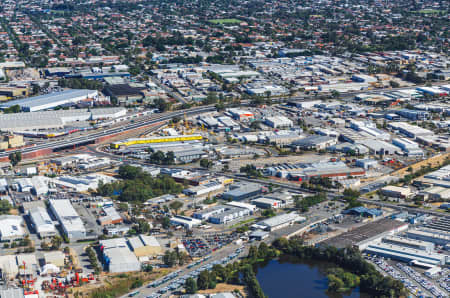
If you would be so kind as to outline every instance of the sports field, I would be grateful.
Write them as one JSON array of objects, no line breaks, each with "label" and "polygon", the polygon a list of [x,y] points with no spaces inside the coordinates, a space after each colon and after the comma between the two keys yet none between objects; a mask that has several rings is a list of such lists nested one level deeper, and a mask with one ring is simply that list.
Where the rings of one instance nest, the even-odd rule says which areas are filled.
[{"label": "sports field", "polygon": [[233,19],[216,19],[210,20],[208,21],[214,24],[237,24],[241,22],[242,21],[237,19],[231,18]]}]

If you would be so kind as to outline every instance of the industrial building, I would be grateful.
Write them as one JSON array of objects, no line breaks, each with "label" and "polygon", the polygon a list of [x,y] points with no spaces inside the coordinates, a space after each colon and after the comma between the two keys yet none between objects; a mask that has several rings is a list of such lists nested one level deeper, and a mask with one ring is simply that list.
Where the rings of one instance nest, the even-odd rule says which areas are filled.
[{"label": "industrial building", "polygon": [[389,127],[408,137],[415,139],[419,137],[430,136],[434,135],[434,133],[430,130],[414,125],[404,122],[390,122],[389,121],[388,126]]},{"label": "industrial building", "polygon": [[0,215],[0,241],[3,242],[13,241],[23,239],[25,235],[25,232],[23,226],[23,219],[21,216],[11,215]]},{"label": "industrial building", "polygon": [[134,237],[128,239],[128,243],[134,253],[138,258],[145,257],[153,257],[162,254],[163,250],[160,244],[154,236],[141,235]]},{"label": "industrial building", "polygon": [[269,126],[275,129],[284,128],[289,128],[293,126],[293,121],[288,118],[284,116],[275,116],[273,117],[266,117],[264,123]]},{"label": "industrial building", "polygon": [[393,144],[398,147],[401,148],[406,156],[411,156],[422,157],[424,156],[424,152],[419,146],[416,142],[413,141],[406,138],[396,138],[392,140]]},{"label": "industrial building", "polygon": [[1,255],[0,258],[0,267],[2,275],[2,277],[6,280],[10,280],[14,279],[17,275],[19,271],[19,269],[16,260],[16,256],[12,255]]},{"label": "industrial building", "polygon": [[176,136],[169,136],[142,138],[133,138],[111,143],[111,148],[115,149],[119,149],[122,146],[127,146],[141,144],[159,143],[176,142],[196,140],[201,140],[204,138],[200,135],[178,135]]},{"label": "industrial building", "polygon": [[334,138],[326,136],[310,136],[305,138],[297,140],[293,142],[292,141],[291,148],[294,150],[322,150],[326,149],[326,148],[334,145],[338,143],[337,142],[336,138]]},{"label": "industrial building", "polygon": [[86,230],[84,226],[83,222],[78,214],[71,204],[70,200],[49,200],[50,208],[52,212],[59,221],[64,232],[69,239],[82,239],[86,237]]},{"label": "industrial building", "polygon": [[43,256],[44,256],[44,260],[45,264],[52,264],[56,266],[61,268],[64,267],[65,263],[65,255],[63,252],[59,251],[53,251],[49,252],[45,252]]},{"label": "industrial building", "polygon": [[406,231],[406,235],[408,238],[435,243],[433,244],[444,246],[450,243],[450,233],[438,230],[426,228],[422,228],[418,229],[414,228],[415,229],[410,229]]},{"label": "industrial building", "polygon": [[422,250],[413,249],[408,247],[385,243],[381,242],[383,243],[371,244],[363,251],[369,254],[373,254],[387,258],[393,259],[401,261],[408,262],[416,261],[427,264],[436,265],[445,265],[447,262],[447,255],[429,252]]},{"label": "industrial building", "polygon": [[102,252],[104,262],[107,270],[112,273],[119,273],[135,271],[140,271],[141,265],[136,256],[128,247],[127,242],[125,238],[112,238],[114,239],[102,240],[100,242],[100,249]]},{"label": "industrial building", "polygon": [[430,113],[426,111],[415,110],[405,109],[401,109],[394,112],[399,115],[412,121],[422,120],[426,120],[430,119]]},{"label": "industrial building", "polygon": [[376,155],[391,155],[395,154],[396,151],[398,151],[398,147],[395,146],[382,140],[370,139],[365,139],[367,140],[362,140],[358,142],[368,148],[370,153]]},{"label": "industrial building", "polygon": [[400,198],[407,198],[411,196],[413,194],[410,188],[408,187],[402,187],[391,185],[387,185],[389,186],[386,186],[381,189],[381,193],[389,197]]},{"label": "industrial building", "polygon": [[230,186],[230,190],[222,194],[224,199],[237,200],[242,200],[259,194],[263,191],[261,185],[253,183],[238,183],[240,184],[232,185]]},{"label": "industrial building", "polygon": [[212,223],[217,224],[224,224],[237,219],[247,216],[252,214],[252,211],[248,209],[234,206],[226,205],[218,205],[208,209],[199,211],[194,213],[193,217],[202,220],[207,220]]},{"label": "industrial building", "polygon": [[418,250],[422,250],[428,252],[433,252],[433,251],[435,247],[434,243],[402,237],[398,236],[390,235],[383,238],[381,242],[397,245],[403,246]]},{"label": "industrial building", "polygon": [[301,216],[294,212],[290,213],[287,213],[275,216],[264,220],[259,222],[255,225],[253,225],[257,228],[260,228],[266,231],[272,231],[286,227],[296,222],[302,222],[306,220],[306,218]]},{"label": "industrial building", "polygon": [[380,240],[384,237],[404,231],[408,228],[408,224],[400,221],[387,218],[381,218],[361,226],[357,227],[339,235],[328,239],[322,242],[321,245],[328,246],[333,246],[337,248],[342,248],[356,246],[361,250],[364,250],[368,245]]},{"label": "industrial building", "polygon": [[71,128],[71,124],[75,124],[79,125],[79,122],[86,121],[86,126],[91,126],[87,121],[93,120],[117,118],[126,115],[126,108],[103,108],[101,109],[94,109],[90,110],[86,109],[81,109],[46,111],[42,111],[22,113],[4,114],[0,115],[0,130],[10,132],[27,132],[43,130],[47,130],[62,129],[66,127]]},{"label": "industrial building", "polygon": [[355,207],[344,211],[343,213],[345,214],[349,214],[358,216],[365,217],[373,218],[381,216],[383,213],[382,209],[368,208],[360,206],[359,207]]},{"label": "industrial building", "polygon": [[114,207],[115,206],[105,206],[101,209],[105,215],[98,218],[98,222],[99,222],[101,226],[118,224],[123,222],[123,219]]},{"label": "industrial building", "polygon": [[190,229],[201,224],[201,220],[184,216],[178,216],[178,215],[170,218],[170,223],[173,225],[179,226],[180,225],[188,229]]},{"label": "industrial building", "polygon": [[288,164],[290,165],[284,164],[267,168],[265,170],[265,174],[282,178],[286,178],[291,180],[300,181],[306,181],[314,177],[339,177],[358,176],[365,175],[365,170],[361,168],[351,168],[341,161],[335,162],[326,162],[310,163]]},{"label": "industrial building", "polygon": [[32,112],[55,108],[59,106],[76,104],[83,101],[90,100],[96,101],[98,98],[98,90],[76,89],[71,89],[64,91],[51,93],[47,94],[23,99],[15,100],[0,104],[0,109],[4,109],[9,108],[16,105],[20,106],[22,111],[28,112]]},{"label": "industrial building", "polygon": [[38,235],[42,238],[48,237],[52,237],[57,235],[57,231],[54,224],[50,217],[45,208],[37,206],[29,210],[28,214],[31,221],[31,225],[35,230]]},{"label": "industrial building", "polygon": [[216,193],[224,189],[224,185],[221,182],[217,181],[210,181],[210,182],[196,186],[186,189],[183,190],[183,193],[189,196],[204,196],[209,194]]},{"label": "industrial building", "polygon": [[251,203],[260,208],[265,209],[269,209],[273,208],[274,209],[283,208],[285,207],[285,203],[283,201],[276,199],[275,199],[263,197],[252,200]]}]

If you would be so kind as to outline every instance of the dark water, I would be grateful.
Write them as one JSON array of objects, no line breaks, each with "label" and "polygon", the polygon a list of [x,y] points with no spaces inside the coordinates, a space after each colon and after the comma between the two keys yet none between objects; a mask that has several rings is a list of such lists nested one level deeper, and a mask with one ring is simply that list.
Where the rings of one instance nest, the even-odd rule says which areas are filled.
[{"label": "dark water", "polygon": [[333,294],[326,292],[328,280],[326,276],[327,268],[337,267],[331,263],[311,261],[299,261],[298,259],[287,257],[283,257],[278,260],[273,260],[261,265],[257,269],[257,278],[265,294],[270,298],[338,298],[342,297],[361,298],[367,298],[371,296],[359,292],[359,287],[350,292]]}]

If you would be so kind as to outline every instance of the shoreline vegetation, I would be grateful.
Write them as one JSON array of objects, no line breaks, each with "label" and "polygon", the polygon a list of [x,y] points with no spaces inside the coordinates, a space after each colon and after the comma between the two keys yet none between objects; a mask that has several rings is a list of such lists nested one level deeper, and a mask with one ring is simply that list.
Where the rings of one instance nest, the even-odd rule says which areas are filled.
[{"label": "shoreline vegetation", "polygon": [[[251,245],[247,257],[224,266],[216,265],[210,270],[206,270],[201,273],[196,281],[190,281],[189,289],[213,289],[217,283],[225,283],[239,285],[245,285],[251,297],[262,298],[266,297],[256,277],[257,267],[269,261],[286,257],[294,257],[301,261],[325,261],[334,265],[327,273],[328,283],[327,293],[341,293],[350,291],[359,286],[362,293],[368,294],[372,297],[406,297],[407,292],[401,282],[388,276],[384,276],[371,264],[364,259],[358,250],[353,248],[337,249],[333,247],[313,247],[303,245],[303,241],[298,238],[288,240],[280,237],[269,246],[263,242],[257,247]],[[193,294],[195,290],[187,292]]]}]

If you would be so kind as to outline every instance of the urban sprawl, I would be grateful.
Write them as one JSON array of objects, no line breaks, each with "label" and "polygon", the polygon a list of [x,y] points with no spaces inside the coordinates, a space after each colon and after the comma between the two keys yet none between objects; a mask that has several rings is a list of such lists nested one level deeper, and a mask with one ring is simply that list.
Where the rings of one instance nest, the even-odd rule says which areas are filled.
[{"label": "urban sprawl", "polygon": [[265,297],[253,271],[254,266],[283,254],[326,261],[338,264],[327,275],[328,291],[341,293],[358,287],[372,297],[450,297],[450,1],[284,1],[254,0],[248,1],[2,0],[0,10],[0,297],[192,297],[204,298]]}]

